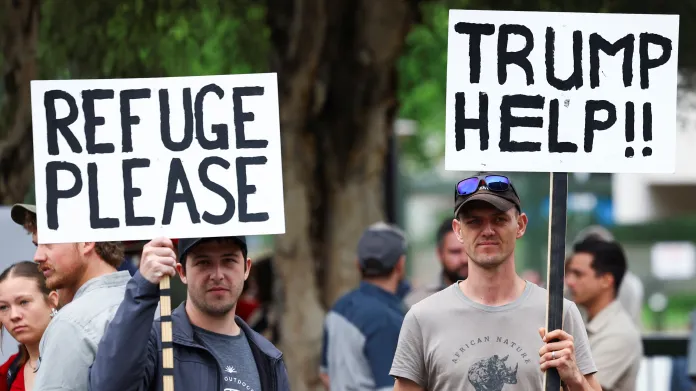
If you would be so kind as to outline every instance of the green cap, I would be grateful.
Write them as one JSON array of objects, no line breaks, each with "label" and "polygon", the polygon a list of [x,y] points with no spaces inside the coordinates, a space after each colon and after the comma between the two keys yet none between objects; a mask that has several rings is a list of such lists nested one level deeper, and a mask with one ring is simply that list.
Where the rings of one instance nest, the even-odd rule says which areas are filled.
[{"label": "green cap", "polygon": [[31,204],[14,204],[11,209],[11,217],[14,222],[22,226],[26,225],[25,224],[26,218],[26,213],[29,212],[36,215],[36,206]]}]

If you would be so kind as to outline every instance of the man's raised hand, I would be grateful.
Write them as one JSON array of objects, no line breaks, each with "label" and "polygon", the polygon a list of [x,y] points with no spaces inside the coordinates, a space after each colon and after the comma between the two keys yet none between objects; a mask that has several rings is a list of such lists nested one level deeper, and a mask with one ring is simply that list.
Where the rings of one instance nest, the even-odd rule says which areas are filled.
[{"label": "man's raised hand", "polygon": [[142,276],[153,284],[158,284],[162,280],[164,276],[172,276],[176,275],[176,265],[177,261],[173,243],[170,239],[162,237],[158,237],[147,243],[143,248],[139,269]]}]

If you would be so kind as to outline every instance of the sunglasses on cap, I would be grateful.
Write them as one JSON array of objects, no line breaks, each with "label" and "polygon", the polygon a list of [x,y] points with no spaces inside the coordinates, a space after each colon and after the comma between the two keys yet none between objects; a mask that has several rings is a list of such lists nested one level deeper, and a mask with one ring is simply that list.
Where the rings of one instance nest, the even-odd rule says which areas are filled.
[{"label": "sunglasses on cap", "polygon": [[456,192],[457,196],[467,196],[475,193],[478,189],[481,182],[485,184],[490,191],[495,192],[504,192],[511,190],[516,194],[517,194],[509,178],[501,175],[489,175],[485,176],[476,176],[465,179],[457,183],[456,188]]}]

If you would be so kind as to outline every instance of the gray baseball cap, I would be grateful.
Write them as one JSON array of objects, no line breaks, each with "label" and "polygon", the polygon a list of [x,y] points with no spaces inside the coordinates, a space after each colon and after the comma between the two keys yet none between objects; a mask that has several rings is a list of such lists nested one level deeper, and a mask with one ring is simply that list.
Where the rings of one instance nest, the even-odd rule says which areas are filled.
[{"label": "gray baseball cap", "polygon": [[399,260],[401,256],[405,254],[407,249],[407,240],[404,232],[395,226],[382,222],[378,222],[368,227],[363,233],[359,240],[357,249],[359,264],[365,276],[380,274],[387,272],[393,269]]},{"label": "gray baseball cap", "polygon": [[14,204],[11,209],[11,217],[14,222],[19,225],[23,226],[25,225],[27,212],[31,213],[36,215],[36,206],[31,204]]}]

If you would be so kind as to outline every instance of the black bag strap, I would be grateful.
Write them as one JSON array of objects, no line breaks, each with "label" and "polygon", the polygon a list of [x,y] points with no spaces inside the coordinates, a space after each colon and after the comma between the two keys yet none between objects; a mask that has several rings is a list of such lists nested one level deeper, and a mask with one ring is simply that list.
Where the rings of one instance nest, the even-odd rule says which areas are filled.
[{"label": "black bag strap", "polygon": [[8,370],[7,375],[7,389],[10,390],[15,379],[16,378],[20,368],[23,354],[21,352],[16,355],[14,359],[11,363]]}]

